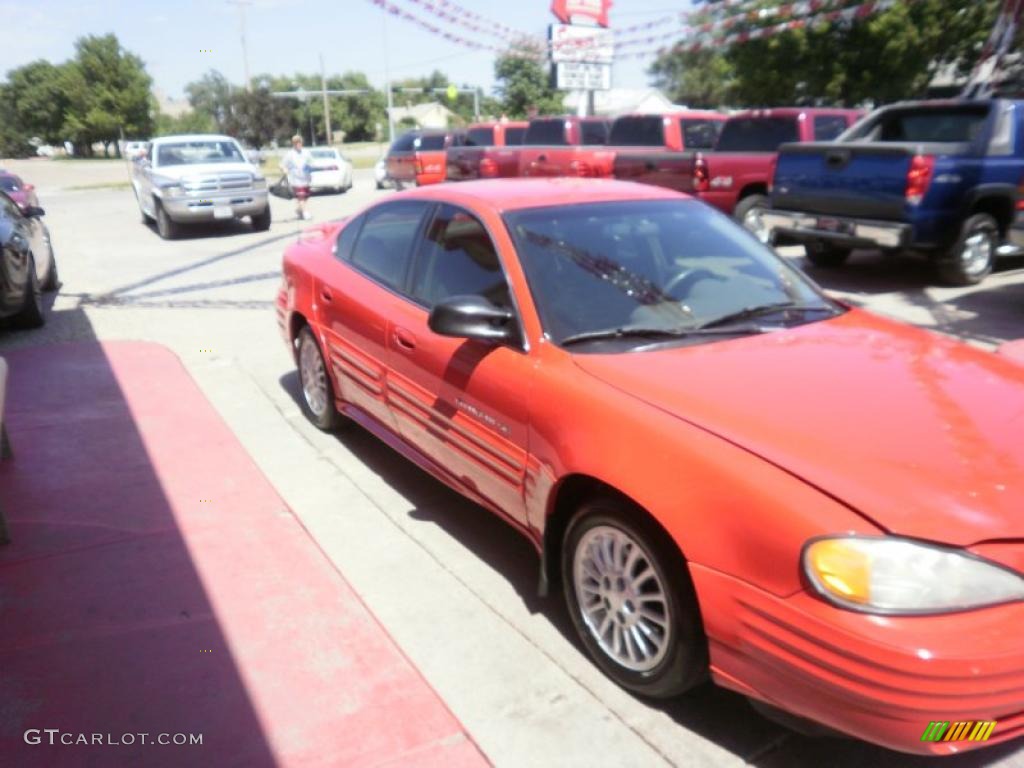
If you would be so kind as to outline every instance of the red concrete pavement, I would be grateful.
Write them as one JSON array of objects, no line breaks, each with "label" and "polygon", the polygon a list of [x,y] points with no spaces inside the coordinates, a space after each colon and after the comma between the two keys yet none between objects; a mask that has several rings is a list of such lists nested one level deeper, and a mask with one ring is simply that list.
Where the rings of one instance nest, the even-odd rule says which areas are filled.
[{"label": "red concrete pavement", "polygon": [[[0,496],[13,543],[0,548],[0,766],[269,766],[486,765],[486,761],[462,727],[327,560],[168,350],[146,342],[56,344],[5,353],[11,367],[7,420],[16,457],[0,464]],[[202,745],[145,743],[154,742],[180,734],[202,734]]]}]

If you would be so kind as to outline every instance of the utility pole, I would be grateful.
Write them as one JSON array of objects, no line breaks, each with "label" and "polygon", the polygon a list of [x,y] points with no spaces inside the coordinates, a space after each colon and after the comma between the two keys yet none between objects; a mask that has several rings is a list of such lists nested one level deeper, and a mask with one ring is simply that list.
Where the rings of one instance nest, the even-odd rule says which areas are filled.
[{"label": "utility pole", "polygon": [[389,144],[394,142],[394,123],[392,115],[393,107],[393,100],[388,63],[387,28],[387,13],[381,14],[383,25],[384,49],[385,86],[386,92],[386,107],[388,122],[388,140]]},{"label": "utility pole", "polygon": [[241,43],[242,45],[244,73],[246,90],[251,92],[251,83],[247,51],[246,26],[246,7],[252,4],[252,0],[227,0],[228,4],[238,6],[240,13]]},{"label": "utility pole", "polygon": [[333,137],[331,127],[329,98],[328,99],[324,65],[322,52],[319,57],[321,76],[321,91],[323,98],[324,115],[326,139],[326,145],[331,146]]}]

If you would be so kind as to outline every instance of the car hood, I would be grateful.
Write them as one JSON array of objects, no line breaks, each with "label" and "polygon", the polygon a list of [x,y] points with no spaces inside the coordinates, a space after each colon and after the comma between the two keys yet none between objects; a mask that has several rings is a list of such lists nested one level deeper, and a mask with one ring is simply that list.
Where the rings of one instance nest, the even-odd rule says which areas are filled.
[{"label": "car hood", "polygon": [[1024,538],[1024,365],[932,333],[853,310],[838,317],[781,331],[690,346],[614,355],[574,355],[576,365],[602,381],[753,452],[843,502],[889,532],[963,546],[987,540]]},{"label": "car hood", "polygon": [[225,174],[247,173],[256,177],[261,176],[260,172],[251,164],[238,162],[240,163],[216,163],[176,165],[154,168],[154,174],[168,179],[179,180],[192,177]]}]

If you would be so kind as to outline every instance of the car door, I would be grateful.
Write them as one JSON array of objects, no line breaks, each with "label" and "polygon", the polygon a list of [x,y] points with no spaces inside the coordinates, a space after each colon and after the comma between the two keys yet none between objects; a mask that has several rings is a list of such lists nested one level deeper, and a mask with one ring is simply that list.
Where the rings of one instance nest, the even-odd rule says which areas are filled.
[{"label": "car door", "polygon": [[434,304],[455,295],[480,294],[496,304],[514,309],[509,287],[491,236],[477,217],[467,211],[444,203],[438,206],[420,241],[410,283],[411,300],[402,303],[391,316],[389,334],[390,370],[387,387],[400,434],[448,471],[459,484],[520,524],[526,525],[523,491],[528,429],[528,395],[533,363],[521,344],[503,345],[437,335],[428,328],[429,311]]},{"label": "car door", "polygon": [[0,268],[2,272],[0,279],[0,314],[11,314],[22,307],[28,283],[28,257],[31,250],[30,238],[22,216],[16,204],[4,194],[0,193]]},{"label": "car door", "polygon": [[413,247],[429,204],[422,200],[386,202],[370,209],[342,229],[335,247],[335,258],[325,264],[313,287],[317,309],[315,313],[323,338],[324,350],[332,371],[338,397],[394,431],[395,422],[387,402],[386,370],[388,318],[407,300],[403,297]]}]

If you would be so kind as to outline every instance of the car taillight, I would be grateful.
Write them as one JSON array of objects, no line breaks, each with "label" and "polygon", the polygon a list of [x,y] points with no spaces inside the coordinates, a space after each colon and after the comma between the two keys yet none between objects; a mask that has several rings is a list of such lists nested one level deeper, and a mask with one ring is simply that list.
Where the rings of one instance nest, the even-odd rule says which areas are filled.
[{"label": "car taillight", "polygon": [[417,157],[415,160],[415,171],[418,175],[424,173],[424,167],[423,162],[421,158]]},{"label": "car taillight", "polygon": [[1017,198],[1016,209],[1020,211],[1024,211],[1024,178],[1022,178],[1018,184],[1017,193]]},{"label": "car taillight", "polygon": [[913,205],[920,204],[929,186],[933,173],[935,157],[927,155],[915,155],[912,159],[907,175],[905,194],[906,201]]},{"label": "car taillight", "polygon": [[591,175],[591,169],[588,163],[578,160],[572,160],[569,166],[570,175],[581,177],[587,177]]},{"label": "car taillight", "polygon": [[498,168],[497,164],[493,159],[485,157],[486,158],[481,159],[479,166],[479,175],[483,178],[496,178],[498,175]]},{"label": "car taillight", "polygon": [[702,156],[698,155],[695,161],[693,176],[693,180],[694,191],[699,192],[705,192],[709,190],[710,186],[709,175],[709,171],[706,159]]}]

